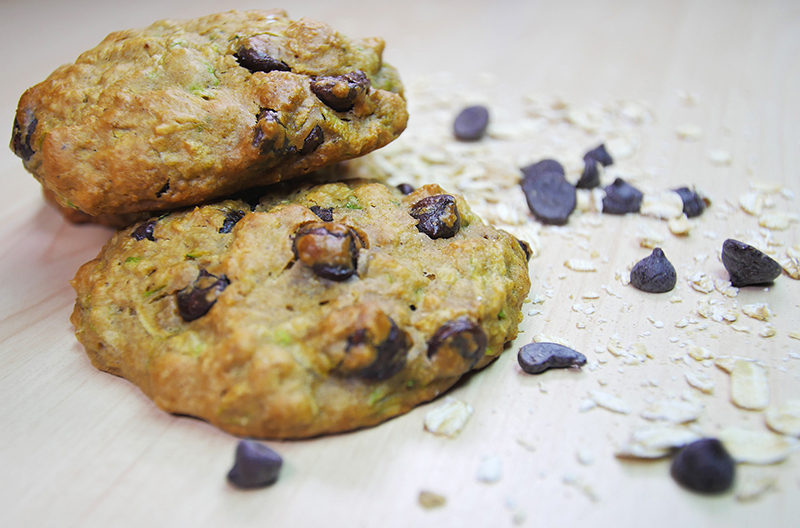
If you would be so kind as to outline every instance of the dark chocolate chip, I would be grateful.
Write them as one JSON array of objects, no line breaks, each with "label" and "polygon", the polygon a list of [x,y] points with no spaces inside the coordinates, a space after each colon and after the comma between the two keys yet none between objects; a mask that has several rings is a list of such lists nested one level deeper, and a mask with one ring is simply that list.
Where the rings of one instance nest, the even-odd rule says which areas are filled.
[{"label": "dark chocolate chip", "polygon": [[663,293],[671,291],[675,287],[677,280],[676,270],[660,248],[654,248],[651,254],[635,264],[630,273],[630,283],[639,290],[650,293]]},{"label": "dark chocolate chip", "polygon": [[783,272],[780,264],[754,247],[733,239],[728,239],[723,244],[721,258],[723,264],[730,276],[731,286],[739,287],[769,283],[776,279]]},{"label": "dark chocolate chip", "polygon": [[324,134],[322,128],[318,125],[316,125],[305,139],[302,149],[298,153],[302,155],[309,154],[315,151],[324,141]]},{"label": "dark chocolate chip", "polygon": [[183,289],[176,293],[176,300],[179,314],[185,322],[191,322],[205,315],[212,308],[221,292],[223,292],[230,283],[226,276],[222,275],[218,277],[209,273],[205,270],[201,270],[198,277],[193,284]]},{"label": "dark chocolate chip", "polygon": [[584,158],[584,169],[580,178],[576,184],[576,188],[587,189],[597,188],[600,184],[600,175],[597,160],[590,158]]},{"label": "dark chocolate chip", "polygon": [[627,213],[638,212],[640,211],[643,193],[620,178],[617,178],[612,184],[604,188],[606,194],[602,201],[603,205],[602,212],[608,214],[623,215]]},{"label": "dark chocolate chip", "polygon": [[282,458],[274,451],[265,445],[251,440],[241,440],[237,446],[234,465],[227,475],[229,482],[238,488],[247,489],[258,488],[272,485],[277,481],[282,464]]},{"label": "dark chocolate chip", "polygon": [[694,442],[682,448],[672,461],[670,471],[673,478],[681,485],[693,491],[706,494],[716,494],[726,492],[731,486],[735,476],[735,462],[719,440],[712,438],[705,438]]},{"label": "dark chocolate chip", "polygon": [[410,215],[418,220],[417,229],[433,239],[454,237],[460,229],[461,218],[457,208],[456,200],[452,195],[440,194],[424,198],[415,203],[411,208]]},{"label": "dark chocolate chip", "polygon": [[273,71],[291,71],[291,68],[284,62],[268,55],[266,52],[242,45],[234,55],[237,60],[239,65],[247,69],[252,73],[261,72],[267,73]]},{"label": "dark chocolate chip", "polygon": [[520,169],[523,174],[523,181],[526,179],[532,179],[544,174],[554,172],[563,175],[565,175],[564,167],[558,161],[551,159],[545,159],[536,163],[523,167]]},{"label": "dark chocolate chip", "polygon": [[529,262],[532,256],[532,251],[529,244],[523,240],[519,239],[516,239],[523,251],[526,257],[526,261],[528,261]]},{"label": "dark chocolate chip", "polygon": [[547,172],[523,178],[521,185],[529,207],[534,216],[542,223],[550,225],[562,225],[566,224],[570,215],[575,208],[577,203],[575,187],[566,180],[563,174],[556,172]]},{"label": "dark chocolate chip", "polygon": [[150,240],[155,242],[154,233],[154,228],[156,224],[156,220],[151,220],[142,224],[141,224],[133,230],[130,236],[139,241],[146,239]]},{"label": "dark chocolate chip", "polygon": [[[366,347],[374,359],[370,364],[360,370],[359,375],[367,380],[382,381],[390,378],[399,372],[404,368],[408,352],[411,346],[411,340],[405,331],[401,330],[391,318],[384,315],[389,324],[388,332],[385,337],[376,335],[364,328],[360,329],[348,338],[346,353],[352,355],[356,354],[361,355]],[[353,352],[358,348],[360,352]]]},{"label": "dark chocolate chip", "polygon": [[587,152],[584,156],[584,160],[588,159],[592,159],[596,161],[605,167],[613,164],[613,159],[607,151],[604,144],[602,144],[597,147]]},{"label": "dark chocolate chip", "polygon": [[296,231],[293,247],[293,252],[298,259],[313,270],[316,275],[334,281],[342,281],[346,280],[356,273],[358,252],[364,245],[362,240],[356,232],[346,225],[330,222],[312,222],[303,225]]},{"label": "dark chocolate chip", "polygon": [[326,105],[332,109],[339,112],[346,112],[352,109],[358,96],[366,92],[370,86],[370,82],[367,76],[361,71],[354,71],[344,75],[312,78],[310,82],[310,87],[313,93]]},{"label": "dark chocolate chip", "polygon": [[269,109],[262,109],[256,117],[256,125],[254,131],[253,139],[252,143],[254,147],[257,147],[264,151],[275,150],[277,146],[273,143],[269,144],[265,143],[266,135],[264,131],[264,127],[268,129],[276,123],[281,126],[277,112]]},{"label": "dark chocolate chip", "polygon": [[33,156],[34,152],[30,142],[38,122],[37,118],[33,117],[32,113],[27,123],[20,124],[17,119],[14,120],[12,128],[12,135],[11,148],[16,155],[23,160],[27,161]]},{"label": "dark chocolate chip", "polygon": [[477,105],[465,108],[458,114],[453,123],[453,131],[456,138],[460,140],[469,141],[475,141],[481,139],[484,135],[488,126],[489,120],[489,112],[487,108],[483,106]]},{"label": "dark chocolate chip", "polygon": [[563,368],[580,367],[586,364],[587,359],[583,354],[565,346],[556,343],[544,342],[526,344],[518,351],[518,362],[523,371],[529,374],[539,374],[550,368]]},{"label": "dark chocolate chip", "polygon": [[683,203],[683,213],[689,218],[700,216],[704,211],[707,205],[704,199],[694,190],[687,187],[682,187],[674,190],[681,198]]},{"label": "dark chocolate chip", "polygon": [[169,191],[170,187],[170,183],[168,180],[162,187],[159,191],[156,192],[156,197],[159,198],[164,194]]},{"label": "dark chocolate chip", "polygon": [[326,222],[330,222],[333,221],[332,208],[323,208],[319,206],[311,206],[310,209],[312,212],[322,220]]},{"label": "dark chocolate chip", "polygon": [[407,183],[402,183],[398,185],[397,184],[397,188],[402,194],[406,195],[411,194],[415,190],[413,186]]},{"label": "dark chocolate chip", "polygon": [[244,217],[246,213],[241,210],[234,210],[227,213],[222,226],[218,232],[223,234],[230,233],[235,225]]},{"label": "dark chocolate chip", "polygon": [[471,368],[485,353],[488,343],[488,339],[484,331],[478,324],[467,317],[462,316],[441,326],[432,337],[428,343],[427,356],[431,358],[447,355],[452,356],[454,352],[467,363],[467,369]]}]

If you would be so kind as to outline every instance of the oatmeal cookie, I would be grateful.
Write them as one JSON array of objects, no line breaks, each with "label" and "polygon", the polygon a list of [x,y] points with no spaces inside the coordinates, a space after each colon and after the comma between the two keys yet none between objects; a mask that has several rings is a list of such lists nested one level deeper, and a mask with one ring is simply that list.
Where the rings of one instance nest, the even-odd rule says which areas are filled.
[{"label": "oatmeal cookie", "polygon": [[165,411],[200,417],[233,434],[269,438],[300,438],[355,429],[380,423],[440,394],[468,372],[488,365],[516,337],[523,301],[530,288],[525,247],[513,236],[484,224],[461,198],[431,184],[406,195],[382,183],[353,181],[315,185],[282,185],[256,202],[228,200],[148,219],[116,233],[96,259],[82,266],[72,283],[78,295],[71,321],[94,366],[128,379]]},{"label": "oatmeal cookie", "polygon": [[197,204],[251,187],[286,180],[342,160],[357,157],[389,143],[404,130],[408,117],[397,71],[381,61],[384,43],[380,38],[348,39],[327,25],[307,19],[292,21],[281,11],[233,11],[191,20],[162,20],[146,28],[112,33],[94,48],[80,55],[75,62],[58,68],[46,80],[26,91],[20,99],[13,126],[11,147],[31,172],[62,206],[90,215],[118,215],[163,210]]}]

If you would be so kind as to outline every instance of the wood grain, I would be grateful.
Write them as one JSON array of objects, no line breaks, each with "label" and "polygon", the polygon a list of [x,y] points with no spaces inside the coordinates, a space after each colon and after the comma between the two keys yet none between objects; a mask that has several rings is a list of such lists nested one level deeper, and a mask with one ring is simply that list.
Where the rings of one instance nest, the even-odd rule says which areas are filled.
[{"label": "wood grain", "polygon": [[[409,82],[434,78],[443,71],[487,97],[502,118],[511,123],[525,94],[558,95],[580,107],[629,99],[648,103],[656,120],[640,130],[638,151],[627,163],[653,174],[648,183],[663,189],[696,182],[716,201],[689,239],[666,238],[665,249],[678,267],[682,304],[621,286],[614,273],[646,254],[635,239],[639,221],[664,230],[660,221],[609,217],[584,240],[543,229],[542,254],[531,262],[532,294],[554,292],[541,306],[543,314],[526,317],[520,338],[496,363],[459,384],[450,394],[471,404],[476,412],[458,439],[439,438],[422,430],[427,405],[373,429],[298,442],[269,442],[286,460],[280,482],[267,490],[240,492],[225,483],[237,440],[198,420],[164,414],[126,381],[93,369],[75,340],[68,320],[75,297],[68,283],[80,265],[94,257],[112,232],[102,227],[69,225],[42,202],[38,185],[9,150],[1,152],[0,267],[0,526],[439,526],[790,526],[800,515],[800,454],[772,467],[739,466],[739,485],[752,475],[772,478],[777,487],[753,502],[740,502],[733,493],[705,498],[680,489],[670,478],[667,461],[637,462],[617,459],[613,452],[635,428],[646,424],[639,414],[649,403],[691,392],[683,376],[687,370],[704,371],[717,383],[714,395],[694,394],[705,406],[699,423],[708,435],[730,425],[766,431],[762,413],[738,409],[729,402],[727,373],[671,360],[689,340],[720,354],[737,354],[766,362],[773,403],[800,398],[800,343],[788,334],[800,330],[800,283],[784,275],[770,288],[744,288],[735,300],[740,319],[752,332],[736,332],[727,324],[710,321],[706,330],[675,328],[674,323],[694,312],[703,295],[689,288],[685,276],[698,269],[724,279],[725,272],[715,255],[725,238],[758,227],[757,219],[742,212],[736,202],[752,180],[769,181],[800,194],[800,4],[794,1],[703,1],[425,2],[292,2],[288,14],[323,20],[351,36],[381,35],[387,40],[386,57]],[[253,1],[86,2],[0,2],[0,43],[7,53],[0,93],[0,121],[10,125],[21,92],[116,29],[146,25],[159,18],[185,18],[233,8],[269,7]],[[522,374],[516,363],[516,350],[539,332],[568,339],[599,366],[594,370],[549,372],[536,378]],[[655,357],[636,367],[594,350],[616,335],[626,344],[641,341]],[[601,409],[579,412],[580,402],[595,388],[622,396],[635,410],[628,416]],[[763,324],[741,314],[741,305],[768,301],[777,336],[758,337]],[[503,478],[489,485],[475,479],[479,463],[487,455],[502,458]],[[597,273],[577,273],[562,266],[567,257],[587,257],[586,247],[601,254]],[[446,496],[446,506],[425,511],[416,500],[423,489]],[[774,235],[782,251],[800,241],[797,222]],[[678,141],[674,130],[687,122],[704,130],[698,142]],[[732,152],[732,164],[718,167],[707,159],[711,148]],[[797,212],[797,201],[775,194],[776,208]],[[550,144],[533,144],[519,156],[536,159]],[[695,107],[680,103],[679,90],[698,94]],[[592,318],[572,310],[577,303],[596,305]],[[487,73],[496,79],[497,92],[478,86]],[[580,449],[591,453],[592,464],[578,462]],[[592,289],[602,295],[588,302],[579,296]],[[711,256],[701,264],[694,257],[702,252]],[[610,295],[601,286],[611,286],[621,297]]]}]

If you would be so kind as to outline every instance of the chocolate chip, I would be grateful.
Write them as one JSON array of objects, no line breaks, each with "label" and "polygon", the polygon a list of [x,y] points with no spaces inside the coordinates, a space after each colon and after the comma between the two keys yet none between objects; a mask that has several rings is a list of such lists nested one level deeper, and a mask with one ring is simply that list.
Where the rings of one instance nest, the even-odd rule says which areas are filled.
[{"label": "chocolate chip", "polygon": [[310,87],[313,93],[326,105],[332,109],[339,112],[346,112],[352,109],[358,96],[366,92],[370,86],[370,82],[367,76],[361,71],[354,71],[344,75],[312,78],[310,82]]},{"label": "chocolate chip", "polygon": [[440,194],[424,198],[415,203],[411,208],[410,215],[418,220],[417,229],[433,239],[444,238],[450,238],[456,235],[460,228],[461,219],[457,207],[456,200],[452,195]]},{"label": "chocolate chip", "polygon": [[428,343],[427,356],[432,359],[441,358],[442,362],[453,363],[465,363],[462,371],[470,369],[484,356],[488,343],[488,339],[483,329],[475,322],[465,316],[463,316],[444,324],[437,330]]},{"label": "chocolate chip", "polygon": [[21,123],[15,118],[12,128],[12,139],[11,146],[14,153],[24,161],[28,161],[33,156],[34,151],[30,143],[33,134],[38,123],[37,117],[33,117],[32,113],[29,113],[29,118],[26,123]]},{"label": "chocolate chip", "polygon": [[278,150],[284,145],[276,145],[274,140],[270,143],[265,142],[267,136],[266,130],[274,129],[274,125],[283,126],[280,122],[276,111],[269,109],[262,109],[256,117],[256,125],[254,129],[254,133],[252,142],[253,146],[259,148],[263,151]]},{"label": "chocolate chip", "polygon": [[201,270],[198,277],[193,284],[183,289],[176,293],[176,300],[179,314],[185,322],[191,322],[205,315],[213,307],[220,293],[226,289],[230,282],[224,274],[218,277],[209,273],[205,270]]},{"label": "chocolate chip", "polygon": [[694,190],[687,187],[682,187],[674,190],[681,197],[683,204],[683,213],[689,218],[700,216],[704,211],[707,205],[704,199]]},{"label": "chocolate chip", "polygon": [[587,152],[584,156],[584,160],[588,159],[592,159],[596,161],[605,167],[613,164],[613,159],[607,151],[604,144],[601,144],[597,147]]},{"label": "chocolate chip", "polygon": [[584,158],[584,169],[580,178],[576,184],[576,188],[588,189],[597,188],[600,184],[600,175],[597,160],[590,158]]},{"label": "chocolate chip", "polygon": [[298,259],[313,270],[316,275],[334,281],[343,281],[355,274],[357,267],[357,259],[359,250],[365,246],[360,236],[351,228],[342,224],[330,222],[313,222],[303,225],[296,231],[293,247],[293,252]]},{"label": "chocolate chip", "polygon": [[552,159],[545,159],[533,164],[523,167],[520,169],[523,174],[523,180],[535,178],[543,174],[554,172],[565,176],[565,171],[561,163]]},{"label": "chocolate chip", "polygon": [[156,220],[151,220],[142,224],[141,224],[133,230],[130,236],[134,238],[135,240],[140,241],[147,239],[155,242],[154,233],[154,228],[156,224]]},{"label": "chocolate chip", "polygon": [[407,183],[402,183],[398,185],[397,184],[397,188],[402,194],[406,195],[411,194],[415,190],[413,186]]},{"label": "chocolate chip", "polygon": [[277,481],[282,464],[282,458],[274,451],[265,445],[251,440],[241,440],[237,446],[234,465],[227,475],[229,482],[238,488],[247,489],[257,488],[272,485]]},{"label": "chocolate chip", "polygon": [[779,263],[754,247],[733,239],[728,239],[723,244],[721,258],[723,264],[730,276],[731,285],[735,287],[763,284],[771,282],[783,273]]},{"label": "chocolate chip", "polygon": [[310,209],[312,212],[322,220],[326,222],[330,222],[333,221],[332,208],[323,208],[319,206],[311,206]]},{"label": "chocolate chip", "polygon": [[603,205],[602,212],[608,214],[623,215],[627,213],[639,212],[643,197],[643,193],[620,178],[617,178],[612,184],[604,188],[606,194],[602,201]]},{"label": "chocolate chip", "polygon": [[302,149],[298,153],[302,155],[309,154],[315,151],[324,141],[324,134],[322,128],[318,125],[316,125],[305,139]]},{"label": "chocolate chip", "polygon": [[489,122],[489,112],[487,108],[483,106],[478,105],[465,108],[458,114],[453,123],[453,131],[456,138],[460,140],[469,141],[475,141],[481,139],[484,135]]},{"label": "chocolate chip", "polygon": [[529,244],[526,242],[520,239],[516,239],[525,254],[526,260],[527,261],[529,262],[532,256],[532,251]]},{"label": "chocolate chip", "polygon": [[273,71],[291,71],[291,68],[284,62],[268,55],[266,52],[244,45],[243,44],[234,55],[239,65],[247,69],[252,73],[261,72],[267,73]]},{"label": "chocolate chip", "polygon": [[227,213],[222,226],[219,230],[219,233],[225,234],[231,232],[236,223],[237,223],[244,217],[246,213],[241,210],[235,210]]},{"label": "chocolate chip", "polygon": [[[381,318],[373,328],[361,328],[349,337],[347,342],[345,365],[353,357],[367,357],[374,358],[371,363],[359,369],[358,375],[366,379],[377,381],[382,381],[390,378],[399,372],[404,368],[408,352],[411,346],[411,340],[405,331],[401,330],[391,318],[380,312]],[[388,321],[388,330],[384,336],[380,329]]]},{"label": "chocolate chip", "polygon": [[731,486],[735,476],[735,462],[719,440],[712,438],[705,438],[694,442],[682,448],[672,461],[670,471],[673,478],[681,485],[693,491],[708,494],[716,494],[726,492]]},{"label": "chocolate chip", "polygon": [[674,267],[660,248],[654,248],[651,254],[635,264],[630,273],[630,283],[639,290],[650,293],[663,293],[671,291],[675,287],[677,280],[677,275]]},{"label": "chocolate chip", "polygon": [[521,185],[529,207],[534,216],[542,223],[550,225],[562,225],[566,224],[570,215],[575,208],[577,203],[575,187],[566,180],[563,174],[556,172],[544,172],[524,176]]},{"label": "chocolate chip", "polygon": [[159,198],[164,194],[169,191],[170,186],[170,182],[168,180],[162,187],[159,191],[156,192],[156,197]]},{"label": "chocolate chip", "polygon": [[565,346],[556,343],[544,342],[526,344],[518,351],[518,362],[523,371],[529,374],[539,374],[550,368],[564,368],[579,367],[586,364],[587,359],[583,354]]}]

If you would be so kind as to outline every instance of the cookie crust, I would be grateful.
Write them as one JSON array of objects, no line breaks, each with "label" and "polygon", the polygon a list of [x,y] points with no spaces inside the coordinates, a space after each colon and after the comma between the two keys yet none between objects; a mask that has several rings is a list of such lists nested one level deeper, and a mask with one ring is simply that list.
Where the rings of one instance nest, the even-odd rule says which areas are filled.
[{"label": "cookie crust", "polygon": [[[425,186],[406,196],[383,183],[353,182],[301,187],[268,194],[252,209],[246,202],[229,200],[155,218],[117,232],[97,258],[81,267],[72,283],[78,295],[71,321],[94,366],[132,381],[164,411],[200,417],[233,434],[267,438],[299,438],[351,430],[380,423],[439,395],[470,370],[479,369],[496,359],[517,333],[523,300],[530,288],[526,255],[513,236],[483,224],[455,194],[461,228],[452,237],[434,239],[418,229],[418,220],[409,214],[415,202],[447,193],[436,185]],[[321,275],[303,252],[314,254],[311,260],[340,262],[341,253],[355,257],[355,273],[343,279]],[[327,228],[334,243],[298,244],[299,236],[324,236]]]},{"label": "cookie crust", "polygon": [[388,144],[404,130],[408,118],[397,71],[381,61],[384,43],[380,38],[349,39],[325,24],[308,19],[290,20],[282,10],[268,11],[233,11],[190,20],[162,20],[146,28],[112,33],[94,48],[80,55],[75,62],[58,68],[46,80],[26,91],[19,101],[10,146],[28,169],[63,206],[91,215],[116,215],[165,210],[204,202],[254,186],[270,184],[305,174],[335,162],[356,157]]}]

